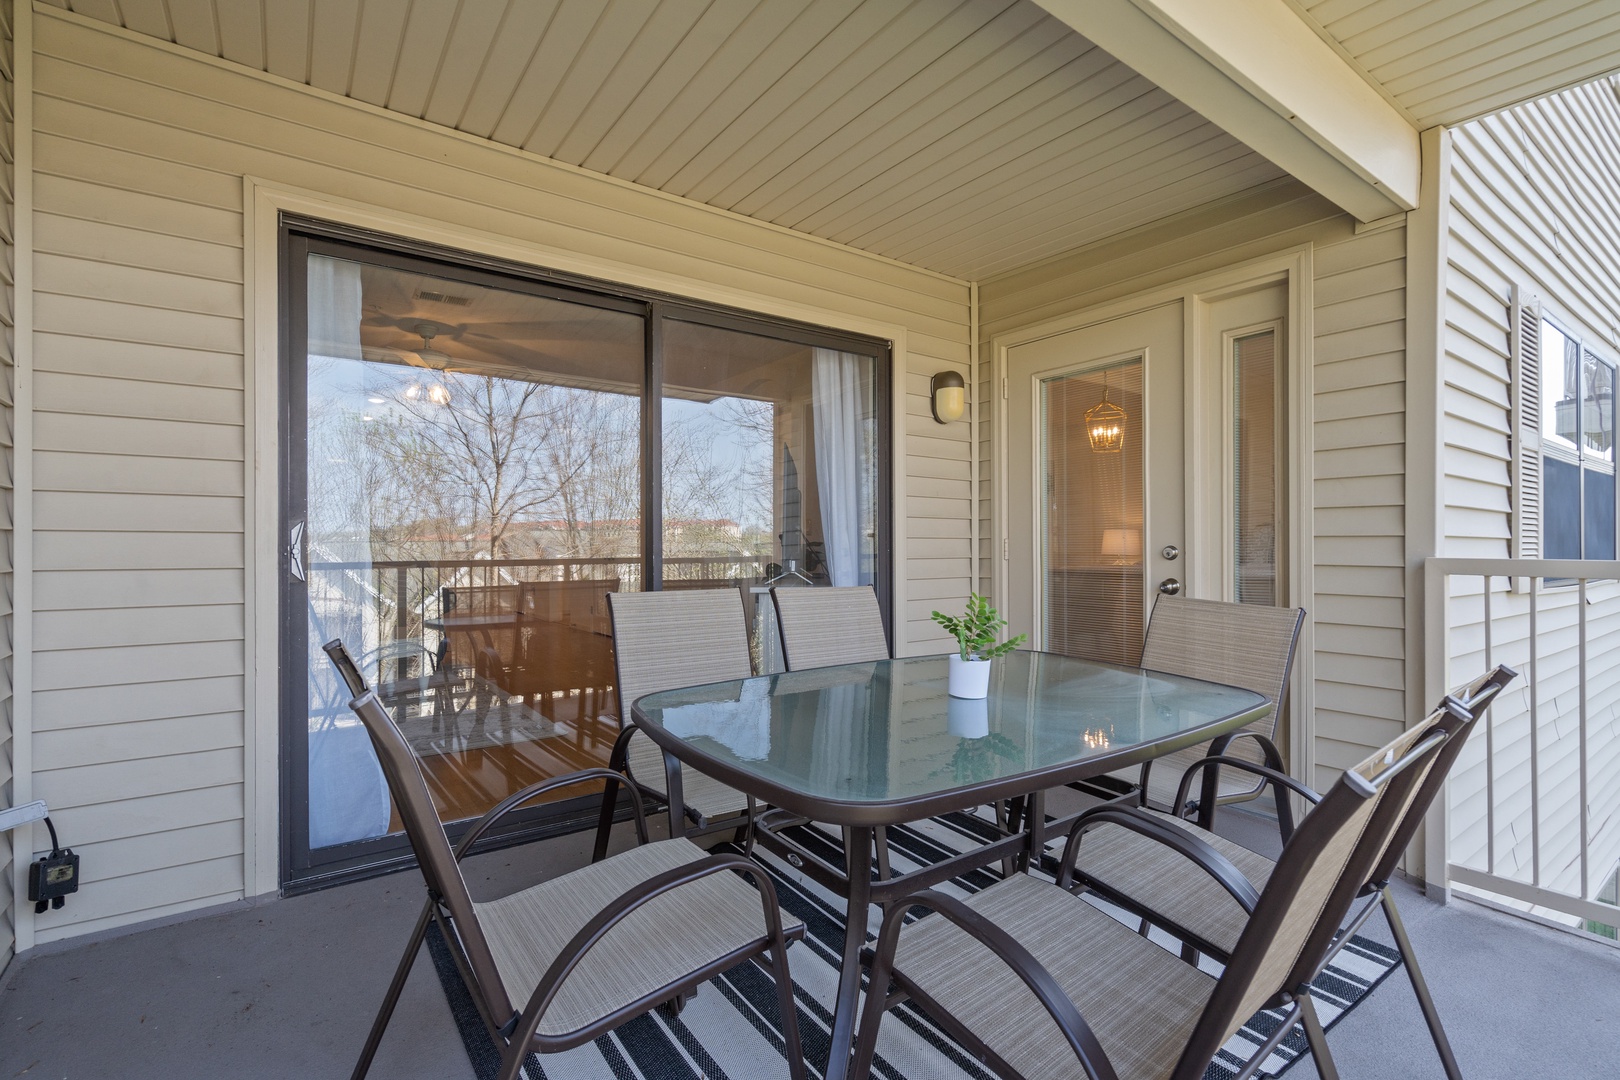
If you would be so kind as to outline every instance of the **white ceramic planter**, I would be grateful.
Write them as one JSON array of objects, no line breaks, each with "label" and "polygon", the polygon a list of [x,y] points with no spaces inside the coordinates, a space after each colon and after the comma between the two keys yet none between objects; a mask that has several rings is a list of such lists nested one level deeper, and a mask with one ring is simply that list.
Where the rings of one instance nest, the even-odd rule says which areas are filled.
[{"label": "white ceramic planter", "polygon": [[948,692],[950,696],[969,699],[981,699],[987,696],[991,664],[990,660],[973,659],[964,661],[959,655],[954,654],[949,657],[949,669]]},{"label": "white ceramic planter", "polygon": [[950,697],[947,702],[948,733],[963,738],[982,738],[989,734],[988,702],[985,698],[973,699]]}]

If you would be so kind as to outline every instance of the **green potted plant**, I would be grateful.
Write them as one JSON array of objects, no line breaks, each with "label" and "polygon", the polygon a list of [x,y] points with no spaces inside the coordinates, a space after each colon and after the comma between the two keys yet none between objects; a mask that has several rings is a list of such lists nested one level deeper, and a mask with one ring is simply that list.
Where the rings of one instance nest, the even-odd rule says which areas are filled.
[{"label": "green potted plant", "polygon": [[1013,650],[1026,639],[1025,634],[997,644],[998,637],[1007,624],[985,597],[971,593],[963,617],[953,617],[934,610],[931,617],[957,640],[958,653],[949,657],[949,677],[948,692],[951,696],[965,698],[985,698],[988,691],[990,661]]}]

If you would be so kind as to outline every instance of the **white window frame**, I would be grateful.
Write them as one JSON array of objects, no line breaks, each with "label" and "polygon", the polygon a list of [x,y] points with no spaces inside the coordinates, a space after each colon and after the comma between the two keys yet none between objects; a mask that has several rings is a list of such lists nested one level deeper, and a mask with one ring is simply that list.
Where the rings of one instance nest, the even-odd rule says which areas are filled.
[{"label": "white window frame", "polygon": [[[1611,450],[1609,461],[1589,455],[1578,430],[1576,444],[1569,448],[1544,436],[1543,421],[1552,404],[1543,400],[1548,363],[1564,363],[1562,354],[1555,358],[1546,355],[1541,327],[1548,324],[1581,349],[1584,363],[1588,357],[1610,368],[1612,385],[1620,394],[1620,363],[1590,346],[1594,336],[1580,331],[1572,320],[1555,313],[1543,301],[1520,299],[1515,302],[1511,347],[1513,359],[1512,422],[1512,557],[1541,558],[1545,556],[1546,522],[1545,460],[1551,458],[1574,465],[1580,470],[1578,513],[1581,557],[1586,559],[1585,478],[1588,471],[1616,478],[1620,450]],[[1620,545],[1620,490],[1616,493],[1615,541]]]}]

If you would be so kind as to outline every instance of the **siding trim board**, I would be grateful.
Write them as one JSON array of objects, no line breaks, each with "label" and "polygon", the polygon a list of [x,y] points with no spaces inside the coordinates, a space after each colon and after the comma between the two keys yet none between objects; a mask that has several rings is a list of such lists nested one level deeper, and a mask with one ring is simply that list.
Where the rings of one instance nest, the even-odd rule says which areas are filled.
[{"label": "siding trim board", "polygon": [[[16,102],[14,15],[13,0],[0,0],[0,221],[0,273],[8,278],[0,283],[0,323],[6,332],[0,342],[0,487],[4,501],[4,521],[0,523],[0,602],[5,606],[0,618],[0,711],[0,809],[23,802],[16,795],[13,672],[15,662],[13,601],[16,585],[11,556],[16,547],[14,521],[16,498],[12,480],[15,470],[16,386],[15,283],[10,274],[16,265],[15,249],[16,209],[14,202],[16,152],[14,123]],[[18,868],[28,859],[19,857],[19,844],[32,830],[0,831],[0,975],[6,970],[17,948]]]},{"label": "siding trim board", "polygon": [[[12,396],[10,482],[11,569],[9,631],[10,658],[10,765],[12,772],[9,799],[13,803],[31,801],[34,795],[32,736],[34,713],[32,692],[33,640],[33,488],[34,234],[33,127],[34,11],[28,0],[7,0],[6,11],[11,39],[10,243],[11,247],[10,329]],[[0,965],[15,951],[24,952],[35,944],[35,916],[25,900],[27,867],[34,844],[32,826],[12,832],[9,881],[0,882],[0,908],[10,903],[11,940],[0,951]]]}]

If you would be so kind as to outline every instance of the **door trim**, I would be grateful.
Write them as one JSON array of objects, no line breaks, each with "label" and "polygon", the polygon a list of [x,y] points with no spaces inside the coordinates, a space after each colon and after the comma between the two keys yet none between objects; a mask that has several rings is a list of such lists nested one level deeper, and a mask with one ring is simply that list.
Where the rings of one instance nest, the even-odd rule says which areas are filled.
[{"label": "door trim", "polygon": [[[1010,569],[1008,363],[1012,348],[1182,300],[1184,313],[1185,401],[1198,401],[1195,379],[1204,366],[1203,330],[1208,305],[1228,295],[1274,281],[1286,285],[1287,412],[1288,572],[1284,603],[1306,608],[1289,695],[1292,722],[1289,741],[1289,772],[1307,785],[1315,785],[1314,648],[1315,545],[1312,524],[1314,517],[1314,373],[1313,245],[1304,244],[1222,269],[994,335],[990,342],[991,381],[995,421],[992,441],[990,527],[1000,542],[988,576],[992,602],[1002,606],[1008,593]],[[1188,454],[1200,444],[1196,430],[1187,431]],[[1186,476],[1196,473],[1189,460]]]},{"label": "door trim", "polygon": [[464,224],[415,214],[246,174],[243,178],[243,296],[245,492],[243,523],[244,594],[243,757],[243,897],[272,897],[281,894],[280,590],[281,586],[280,484],[281,342],[285,336],[280,307],[280,226],[283,213],[594,279],[889,342],[889,545],[887,567],[895,651],[902,656],[908,647],[907,600],[906,467],[907,396],[903,383],[911,364],[907,326],[561,248],[486,232]]}]

